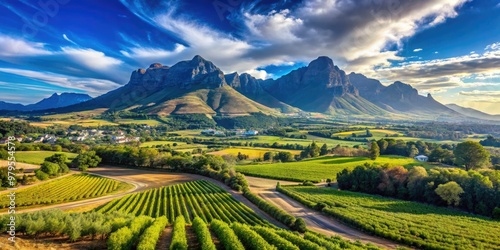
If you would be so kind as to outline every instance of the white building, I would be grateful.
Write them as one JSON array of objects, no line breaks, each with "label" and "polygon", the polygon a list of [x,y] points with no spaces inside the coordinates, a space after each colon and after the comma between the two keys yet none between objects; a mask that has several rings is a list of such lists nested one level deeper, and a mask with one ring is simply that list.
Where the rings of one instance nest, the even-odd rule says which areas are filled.
[{"label": "white building", "polygon": [[416,160],[422,162],[426,162],[428,161],[428,157],[424,155],[419,155],[413,158]]}]

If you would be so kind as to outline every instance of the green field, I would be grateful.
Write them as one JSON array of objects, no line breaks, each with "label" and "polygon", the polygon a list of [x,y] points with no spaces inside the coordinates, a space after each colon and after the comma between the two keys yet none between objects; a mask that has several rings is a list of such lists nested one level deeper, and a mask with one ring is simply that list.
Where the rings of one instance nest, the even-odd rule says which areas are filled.
[{"label": "green field", "polygon": [[233,155],[237,157],[238,153],[244,154],[249,156],[249,159],[263,158],[264,154],[267,152],[276,152],[283,151],[292,153],[292,155],[299,154],[300,154],[300,150],[275,149],[273,148],[261,148],[241,147],[236,147],[208,153],[210,154],[223,156],[221,155]]},{"label": "green field", "polygon": [[[64,177],[51,181],[45,182],[41,184],[26,188],[16,192],[16,207],[27,207],[39,205],[44,205],[61,203],[98,197],[132,188],[132,185],[107,178],[86,174],[77,174]],[[2,195],[0,199],[0,208],[4,208],[8,207],[9,199],[7,195]]]},{"label": "green field", "polygon": [[64,154],[66,155],[68,159],[68,163],[70,163],[74,158],[78,156],[78,154],[65,152],[45,151],[17,151],[15,154],[16,161],[19,162],[34,164],[41,164],[43,163],[45,158],[49,157],[55,154]]},{"label": "green field", "polygon": [[[368,138],[371,139],[376,139],[385,138],[387,134],[388,135],[390,136],[396,134],[399,136],[403,136],[405,135],[395,130],[381,129],[371,129],[369,130],[373,137]],[[333,136],[347,137],[351,137],[353,133],[357,135],[358,136],[366,135],[366,130],[353,130],[355,131],[350,131],[333,134]]]},{"label": "green field", "polygon": [[[164,146],[170,145],[171,148],[175,150],[186,149],[192,149],[201,148],[205,149],[208,147],[205,145],[199,144],[195,144],[193,143],[189,144],[185,142],[169,141],[149,141],[151,142],[147,142],[141,143],[140,147],[154,147],[160,145],[166,145]],[[174,142],[177,145],[175,146],[174,147]]]},{"label": "green field", "polygon": [[283,190],[291,195],[312,203],[312,207],[319,201],[329,206],[322,212],[363,230],[379,236],[424,249],[500,249],[500,222],[458,211],[424,204],[346,191],[339,191],[334,189],[302,186],[282,186]]},{"label": "green field", "polygon": [[431,166],[425,163],[415,161],[414,159],[400,156],[382,156],[373,161],[365,157],[337,157],[325,156],[327,157],[322,157],[287,163],[277,163],[253,165],[237,166],[236,170],[247,175],[261,177],[294,181],[304,181],[306,180],[316,182],[329,178],[335,181],[336,177],[336,174],[347,168],[351,169],[365,163],[382,165],[385,164],[389,164],[393,166],[403,166],[407,167],[416,166],[423,166],[429,169]]}]

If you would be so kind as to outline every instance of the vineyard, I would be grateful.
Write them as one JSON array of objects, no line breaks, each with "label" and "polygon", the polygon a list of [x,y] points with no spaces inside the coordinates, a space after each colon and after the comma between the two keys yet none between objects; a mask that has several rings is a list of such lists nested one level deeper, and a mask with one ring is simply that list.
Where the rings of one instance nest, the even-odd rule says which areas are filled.
[{"label": "vineyard", "polygon": [[[16,192],[16,207],[27,207],[37,205],[44,205],[60,203],[98,197],[124,190],[131,188],[130,184],[123,183],[112,179],[86,174],[75,174],[55,180],[31,187],[26,188]],[[0,208],[7,208],[9,203],[9,198],[7,195],[3,195],[0,199]]]},{"label": "vineyard", "polygon": [[143,215],[149,216],[155,218],[162,216],[166,216],[169,221],[174,221],[176,217],[182,215],[185,219],[187,224],[191,224],[191,222],[196,216],[200,217],[205,221],[209,222],[215,219],[221,220],[227,223],[234,222],[239,222],[251,225],[269,225],[269,223],[259,217],[249,208],[235,199],[228,193],[211,182],[201,180],[175,185],[162,187],[128,195],[112,201],[96,210],[98,212],[104,213],[121,212],[138,216]]},{"label": "vineyard", "polygon": [[345,191],[339,191],[335,189],[300,186],[281,186],[280,190],[291,197],[310,207],[321,208],[323,212],[363,230],[379,236],[424,249],[500,249],[500,223],[484,217],[476,216],[463,212],[433,206],[415,202],[397,200],[388,198]]}]

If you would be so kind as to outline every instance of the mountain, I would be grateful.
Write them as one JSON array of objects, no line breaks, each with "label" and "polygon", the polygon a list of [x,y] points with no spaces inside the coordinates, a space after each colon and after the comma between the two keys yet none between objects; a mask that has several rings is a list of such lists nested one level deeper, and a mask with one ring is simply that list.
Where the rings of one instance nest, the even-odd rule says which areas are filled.
[{"label": "mountain", "polygon": [[388,86],[384,86],[378,80],[368,78],[361,74],[351,73],[348,77],[353,85],[359,90],[359,94],[367,100],[384,109],[392,112],[396,112],[408,114],[440,115],[451,116],[461,116],[460,114],[442,104],[437,101],[429,94],[425,96],[418,95],[418,90],[407,84],[397,81]]},{"label": "mountain", "polygon": [[277,113],[277,111],[256,102],[246,97],[227,84],[223,72],[211,62],[204,59],[200,56],[195,56],[192,60],[182,61],[177,63],[171,67],[165,66],[158,63],[153,64],[147,69],[139,69],[132,72],[129,83],[119,88],[87,102],[72,106],[60,111],[77,111],[100,108],[108,108],[112,110],[130,110],[161,115],[198,113],[214,115],[243,115],[257,112],[270,113]]},{"label": "mountain", "polygon": [[289,105],[300,108],[305,111],[316,112],[331,114],[352,114],[383,115],[387,112],[368,101],[359,95],[358,91],[351,83],[344,71],[335,66],[330,58],[322,56],[311,62],[308,66],[297,69],[275,80],[270,80],[261,83],[264,89],[279,100]]},{"label": "mountain", "polygon": [[253,100],[268,107],[277,109],[284,113],[292,113],[300,111],[299,109],[291,106],[280,101],[266,91],[262,86],[263,80],[254,78],[254,77],[246,73],[240,75],[236,72],[229,74],[225,75],[225,79],[228,85],[232,87],[240,93]]},{"label": "mountain", "polygon": [[500,115],[493,115],[482,112],[475,109],[463,107],[455,104],[446,104],[447,107],[457,112],[466,116],[478,119],[489,120],[500,121]]},{"label": "mountain", "polygon": [[64,93],[60,94],[54,93],[53,95],[38,102],[34,104],[25,105],[19,104],[13,104],[4,102],[0,102],[0,110],[26,111],[32,111],[50,109],[64,107],[84,102],[92,99],[92,97],[86,94],[70,93]]}]

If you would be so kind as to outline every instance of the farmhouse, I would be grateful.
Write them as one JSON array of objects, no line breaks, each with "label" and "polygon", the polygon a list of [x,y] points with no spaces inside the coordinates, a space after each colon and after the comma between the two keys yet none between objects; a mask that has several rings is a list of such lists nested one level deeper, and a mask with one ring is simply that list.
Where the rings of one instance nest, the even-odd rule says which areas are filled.
[{"label": "farmhouse", "polygon": [[424,155],[419,155],[413,158],[416,160],[422,162],[426,162],[428,161],[428,157]]}]

